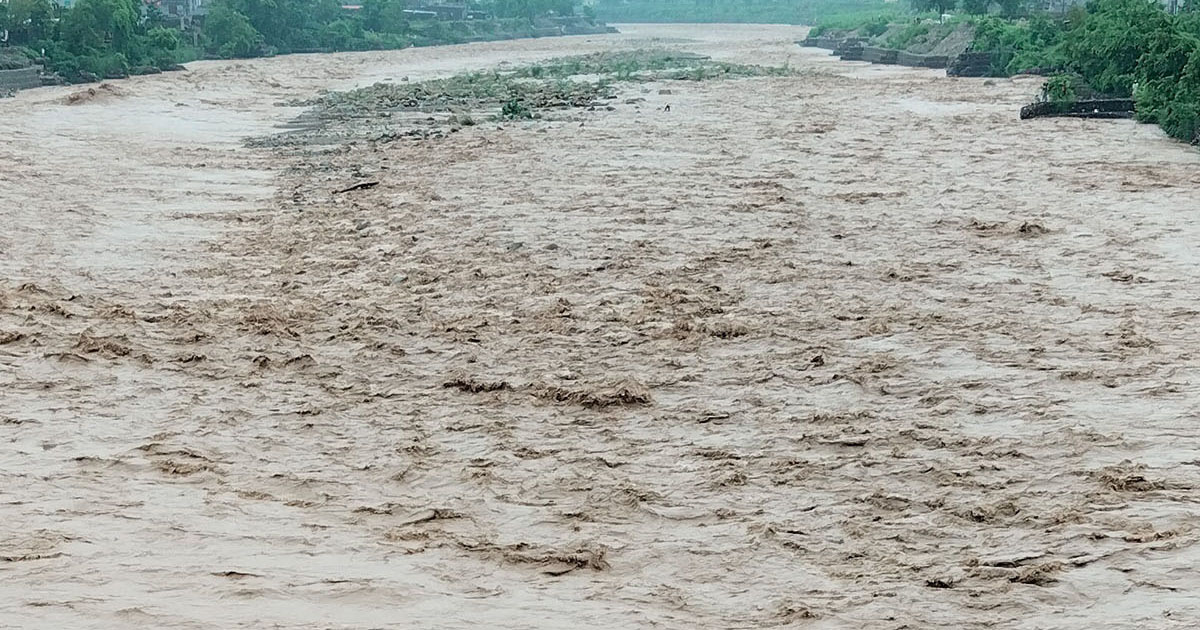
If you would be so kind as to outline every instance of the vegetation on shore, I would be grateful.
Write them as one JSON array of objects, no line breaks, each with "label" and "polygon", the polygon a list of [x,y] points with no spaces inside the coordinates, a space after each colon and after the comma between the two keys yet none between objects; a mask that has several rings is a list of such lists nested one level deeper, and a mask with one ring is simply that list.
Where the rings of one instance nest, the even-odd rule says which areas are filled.
[{"label": "vegetation on shore", "polygon": [[879,0],[757,0],[750,2],[735,2],[715,0],[598,0],[594,8],[598,17],[609,22],[696,23],[758,23],[813,24],[822,19],[868,17],[883,12],[893,12],[896,5]]},{"label": "vegetation on shore", "polygon": [[[990,53],[992,75],[1001,76],[1032,72],[1050,76],[1045,97],[1064,102],[1095,96],[1135,99],[1137,120],[1158,124],[1171,136],[1185,142],[1200,143],[1200,11],[1187,11],[1171,16],[1157,0],[1095,0],[1059,14],[1032,12],[1025,5],[1005,6],[994,3],[975,4],[970,0],[962,0],[961,9],[949,22],[968,24],[974,29],[971,51]],[[925,13],[896,20],[871,16],[851,25],[839,20],[820,26],[818,31],[881,38],[886,31],[894,36],[880,44],[904,49],[916,35],[945,27],[942,20]],[[930,0],[914,0],[913,9],[930,9]]]},{"label": "vegetation on shore", "polygon": [[158,9],[139,0],[79,0],[68,9],[47,0],[12,0],[0,4],[0,31],[8,31],[10,52],[3,59],[37,59],[68,81],[84,81],[167,70],[200,57],[250,57],[294,52],[384,49],[532,36],[547,32],[547,25],[565,22],[594,27],[594,21],[582,9],[576,17],[576,0],[490,0],[474,5],[489,18],[455,21],[422,19],[404,11],[409,7],[403,0],[365,0],[359,10],[346,10],[338,0],[215,0],[201,28],[180,29],[178,20],[169,20]]}]

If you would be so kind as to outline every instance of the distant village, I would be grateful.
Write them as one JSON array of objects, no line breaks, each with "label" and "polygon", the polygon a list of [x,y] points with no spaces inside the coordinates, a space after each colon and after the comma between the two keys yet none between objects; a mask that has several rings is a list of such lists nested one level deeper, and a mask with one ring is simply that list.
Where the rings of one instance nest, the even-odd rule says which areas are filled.
[{"label": "distant village", "polygon": [[[407,7],[403,12],[415,19],[444,20],[455,21],[477,19],[486,19],[491,16],[484,11],[470,9],[467,3],[443,2],[430,2],[426,0],[404,0]],[[194,21],[203,19],[212,0],[147,0],[147,4],[158,7],[167,18],[179,19],[182,27]],[[362,4],[357,0],[352,0],[341,5],[343,10],[352,13],[362,10]],[[69,6],[72,0],[63,0],[65,6]]]},{"label": "distant village", "polygon": [[[403,12],[417,19],[456,21],[491,18],[490,14],[486,11],[471,9],[466,2],[437,2],[426,0],[404,0],[407,7]],[[202,20],[207,13],[212,0],[144,0],[144,4],[158,8],[167,17],[180,20],[183,27],[196,20]],[[340,5],[344,11],[353,13],[361,10],[363,5],[359,1],[351,0]],[[70,8],[76,0],[53,0],[55,5]],[[0,5],[8,4],[9,0],[0,0]],[[0,35],[0,43],[5,40]]]}]

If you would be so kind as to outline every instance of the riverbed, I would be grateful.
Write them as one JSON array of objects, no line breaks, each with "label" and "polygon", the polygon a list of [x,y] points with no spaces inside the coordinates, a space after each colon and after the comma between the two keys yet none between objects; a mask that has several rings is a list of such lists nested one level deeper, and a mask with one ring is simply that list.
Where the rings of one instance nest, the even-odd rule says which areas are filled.
[{"label": "riverbed", "polygon": [[[32,89],[0,102],[0,437],[0,627],[603,628],[1184,628],[1200,621],[1195,486],[1200,480],[1197,437],[1200,153],[1132,121],[1016,118],[1039,79],[949,79],[940,71],[846,62],[794,44],[807,29],[781,26],[623,25],[620,34],[191,64],[189,70],[92,86]],[[616,106],[526,122],[484,122],[438,139],[379,142],[366,137],[295,152],[245,141],[281,132],[303,109],[283,104],[382,81],[409,81],[584,52],[664,46],[744,63],[789,64],[795,76],[623,85]],[[363,180],[374,187],[333,194]]]}]

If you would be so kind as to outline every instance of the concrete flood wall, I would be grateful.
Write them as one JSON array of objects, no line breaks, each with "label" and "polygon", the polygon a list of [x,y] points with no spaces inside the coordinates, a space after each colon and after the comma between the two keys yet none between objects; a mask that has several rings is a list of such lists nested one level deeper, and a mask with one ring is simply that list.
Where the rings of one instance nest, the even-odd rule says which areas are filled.
[{"label": "concrete flood wall", "polygon": [[881,64],[896,64],[897,62],[899,51],[892,49],[868,46],[864,46],[862,50],[862,59],[869,62]]},{"label": "concrete flood wall", "polygon": [[860,44],[847,44],[845,43],[835,50],[833,54],[837,56],[842,60],[847,61],[859,61],[863,60],[863,46]]},{"label": "concrete flood wall", "polygon": [[933,68],[937,69],[946,68],[951,64],[953,58],[943,55],[921,55],[898,50],[866,45],[865,40],[858,38],[841,39],[826,37],[809,38],[798,42],[802,46],[832,49],[833,54],[847,61],[861,60],[881,64],[894,64],[915,67]]},{"label": "concrete flood wall", "polygon": [[823,48],[831,50],[835,50],[841,44],[843,40],[842,38],[827,37],[809,37],[797,43],[803,46],[810,47]]},{"label": "concrete flood wall", "polygon": [[992,55],[986,52],[966,52],[953,59],[947,67],[947,76],[972,77],[982,77],[991,75]]},{"label": "concrete flood wall", "polygon": [[949,57],[944,55],[923,55],[910,53],[902,51],[898,53],[896,63],[907,66],[933,68],[947,68],[949,61]]},{"label": "concrete flood wall", "polygon": [[1110,119],[1134,117],[1136,110],[1135,102],[1131,99],[1094,99],[1070,103],[1052,102],[1039,102],[1027,105],[1020,110],[1020,116],[1021,120],[1039,117],[1069,117]]},{"label": "concrete flood wall", "polygon": [[10,70],[0,70],[0,92],[14,91],[42,86],[39,67],[33,67]]}]

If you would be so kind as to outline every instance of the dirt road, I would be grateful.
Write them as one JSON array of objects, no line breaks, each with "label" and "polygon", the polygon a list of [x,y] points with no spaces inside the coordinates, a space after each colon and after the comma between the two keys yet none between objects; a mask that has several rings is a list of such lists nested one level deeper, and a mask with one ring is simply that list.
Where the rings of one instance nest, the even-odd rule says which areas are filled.
[{"label": "dirt road", "polygon": [[[196,63],[189,72],[126,80],[68,106],[69,88],[33,90],[0,102],[0,437],[0,628],[78,628],[634,628],[1188,628],[1200,621],[1196,504],[1200,276],[1195,253],[1200,154],[1132,122],[1015,119],[1017,108],[1037,89],[1034,80],[950,80],[933,71],[843,63],[793,44],[803,28],[679,26],[627,26],[622,34],[373,53]],[[439,141],[366,141],[296,152],[244,146],[300,113],[277,103],[327,90],[596,50],[656,45],[803,70],[799,76],[628,86],[622,97],[645,101],[538,122],[476,125]],[[370,190],[330,194],[362,178],[381,182]]]}]

